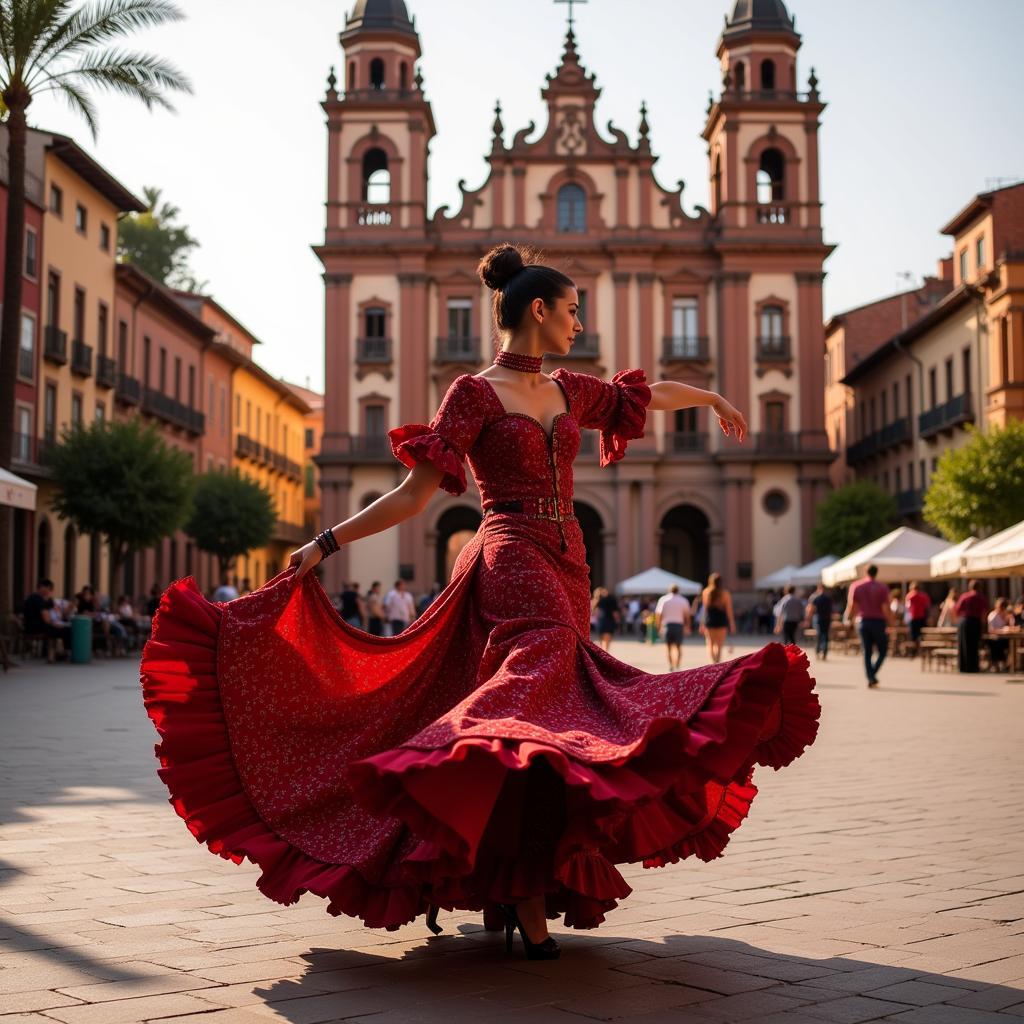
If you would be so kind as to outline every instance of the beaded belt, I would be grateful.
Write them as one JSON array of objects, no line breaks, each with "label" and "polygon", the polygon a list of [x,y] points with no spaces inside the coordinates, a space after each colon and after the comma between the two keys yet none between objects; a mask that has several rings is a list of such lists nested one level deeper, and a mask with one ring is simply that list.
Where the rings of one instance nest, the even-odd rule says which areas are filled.
[{"label": "beaded belt", "polygon": [[495,513],[517,513],[526,515],[532,518],[555,520],[571,519],[575,518],[571,500],[560,498],[556,501],[554,497],[539,497],[496,502],[484,509],[484,515]]}]

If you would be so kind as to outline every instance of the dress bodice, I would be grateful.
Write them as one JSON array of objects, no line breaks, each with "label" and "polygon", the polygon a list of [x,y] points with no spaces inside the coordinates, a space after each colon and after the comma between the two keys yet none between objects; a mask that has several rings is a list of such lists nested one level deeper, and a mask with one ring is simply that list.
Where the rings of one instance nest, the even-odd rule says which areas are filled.
[{"label": "dress bodice", "polygon": [[467,487],[463,460],[467,459],[485,509],[495,502],[527,498],[557,497],[571,501],[573,490],[572,464],[580,448],[580,427],[601,430],[600,462],[603,467],[624,457],[628,440],[642,437],[651,393],[642,369],[619,371],[610,383],[593,376],[559,368],[551,375],[564,392],[567,409],[556,415],[549,434],[539,421],[521,412],[507,412],[488,380],[465,373],[452,383],[430,424],[406,424],[388,432],[394,455],[409,468],[428,460],[444,471],[439,486],[453,494],[462,494]]}]

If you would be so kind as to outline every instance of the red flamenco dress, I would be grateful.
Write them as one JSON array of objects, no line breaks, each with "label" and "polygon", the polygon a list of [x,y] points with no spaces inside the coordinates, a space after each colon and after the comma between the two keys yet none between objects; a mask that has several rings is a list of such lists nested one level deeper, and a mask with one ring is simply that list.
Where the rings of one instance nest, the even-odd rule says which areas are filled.
[{"label": "red flamenco dress", "polygon": [[235,863],[247,858],[263,869],[257,885],[269,898],[288,905],[308,891],[328,899],[327,912],[357,916],[371,927],[397,928],[435,906],[473,910],[546,893],[548,911],[575,928],[594,928],[630,889],[614,865],[635,862],[655,868],[692,856],[715,859],[750,809],[755,764],[779,769],[797,758],[815,737],[820,710],[801,650],[776,644],[731,662],[654,675],[617,660],[590,641],[590,583],[581,531],[572,513],[572,466],[583,428],[599,429],[602,466],[623,458],[628,440],[642,437],[650,393],[642,370],[621,371],[609,382],[562,369],[553,372],[568,404],[550,430],[525,414],[506,412],[487,379],[464,374],[454,381],[431,425],[405,425],[389,432],[395,456],[408,467],[427,460],[445,471],[440,485],[453,495],[464,492],[467,457],[486,512],[475,538],[460,553],[450,583],[421,618],[395,638],[375,638],[343,622],[312,572],[298,584],[289,569],[250,595],[225,604],[208,602],[187,578],[165,592],[141,666],[146,707],[162,739],[156,750],[172,804],[196,838]]}]

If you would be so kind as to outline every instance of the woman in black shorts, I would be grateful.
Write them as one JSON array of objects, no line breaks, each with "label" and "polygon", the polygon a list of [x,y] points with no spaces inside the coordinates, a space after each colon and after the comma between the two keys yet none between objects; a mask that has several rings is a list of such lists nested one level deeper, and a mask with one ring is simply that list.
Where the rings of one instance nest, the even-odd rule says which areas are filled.
[{"label": "woman in black shorts", "polygon": [[720,573],[711,573],[702,595],[704,614],[702,629],[706,642],[709,659],[714,663],[721,661],[722,649],[728,632],[736,632],[731,595],[721,584]]}]

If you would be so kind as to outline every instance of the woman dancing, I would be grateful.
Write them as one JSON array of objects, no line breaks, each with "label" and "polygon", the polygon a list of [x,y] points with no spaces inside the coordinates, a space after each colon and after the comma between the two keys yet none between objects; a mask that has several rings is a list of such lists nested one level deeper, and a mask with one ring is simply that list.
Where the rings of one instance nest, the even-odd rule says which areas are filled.
[{"label": "woman dancing", "polygon": [[[616,659],[590,640],[590,580],[581,530],[573,514],[572,466],[584,427],[599,430],[602,467],[624,458],[628,441],[643,436],[647,410],[708,406],[726,434],[746,435],[744,416],[721,396],[669,380],[647,385],[642,369],[619,371],[610,382],[564,369],[540,373],[543,355],[565,356],[581,329],[578,294],[571,279],[508,244],[490,251],[479,266],[504,343],[492,367],[454,380],[431,423],[403,425],[389,432],[394,455],[411,470],[400,486],[292,554],[290,568],[252,594],[223,605],[207,602],[189,579],[166,591],[142,665],[145,703],[162,739],[157,751],[173,805],[195,836],[223,857],[260,865],[259,888],[271,899],[290,904],[308,890],[328,899],[328,912],[358,916],[369,926],[395,929],[423,913],[435,932],[437,908],[485,911],[485,924],[520,932],[528,957],[553,959],[559,952],[546,920],[563,914],[566,927],[593,928],[631,891],[614,865],[633,862],[656,868],[688,857],[717,858],[751,806],[754,766],[786,766],[815,739],[819,708],[801,651],[775,644],[732,662],[664,674],[645,673]],[[310,569],[340,547],[422,513],[436,487],[462,494],[467,460],[482,498],[483,524],[456,561],[451,582],[418,620],[396,637],[369,636],[341,620]]]}]

